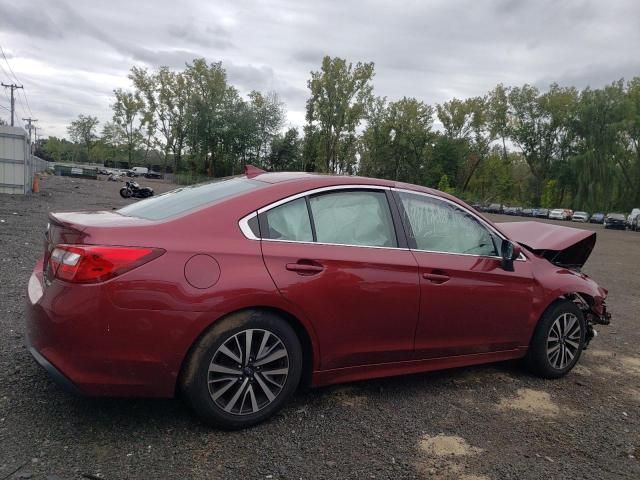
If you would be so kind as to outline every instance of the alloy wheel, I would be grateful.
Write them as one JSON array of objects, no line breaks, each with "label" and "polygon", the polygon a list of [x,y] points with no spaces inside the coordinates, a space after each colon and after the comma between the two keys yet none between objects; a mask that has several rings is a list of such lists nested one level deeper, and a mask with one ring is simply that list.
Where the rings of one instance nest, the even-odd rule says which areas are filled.
[{"label": "alloy wheel", "polygon": [[562,313],[553,323],[549,331],[547,339],[547,357],[552,367],[559,370],[566,368],[573,360],[578,353],[580,347],[581,337],[581,325],[576,315],[569,313]]},{"label": "alloy wheel", "polygon": [[254,414],[271,404],[278,396],[284,387],[289,373],[289,354],[282,340],[274,333],[261,329],[248,329],[239,332],[228,338],[214,353],[208,368],[208,387],[211,398],[219,408],[230,414],[237,415],[245,415]]}]

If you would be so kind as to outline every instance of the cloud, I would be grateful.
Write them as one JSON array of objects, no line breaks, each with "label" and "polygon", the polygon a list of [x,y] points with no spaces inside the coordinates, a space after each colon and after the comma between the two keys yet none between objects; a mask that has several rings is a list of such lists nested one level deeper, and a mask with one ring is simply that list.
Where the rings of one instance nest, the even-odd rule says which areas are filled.
[{"label": "cloud", "polygon": [[[0,42],[25,90],[34,114],[50,134],[65,135],[67,123],[79,113],[97,115],[103,122],[111,118],[110,106],[113,88],[129,88],[128,71],[134,65],[152,68],[165,65],[178,70],[197,57],[223,62],[230,80],[244,95],[253,89],[277,92],[289,108],[289,122],[299,125],[303,121],[309,71],[317,70],[324,55],[341,56],[353,62],[375,61],[374,93],[393,100],[410,95],[431,104],[457,97],[482,95],[498,83],[508,85],[535,84],[545,89],[553,80],[563,85],[600,87],[617,79],[640,75],[640,61],[638,56],[640,4],[633,0],[602,2],[595,0],[536,1],[522,0],[427,0],[416,2],[313,0],[219,0],[215,2],[154,0],[142,1],[120,0],[71,2],[67,0],[32,0],[27,3],[0,1]],[[0,68],[1,81],[9,81]]]}]

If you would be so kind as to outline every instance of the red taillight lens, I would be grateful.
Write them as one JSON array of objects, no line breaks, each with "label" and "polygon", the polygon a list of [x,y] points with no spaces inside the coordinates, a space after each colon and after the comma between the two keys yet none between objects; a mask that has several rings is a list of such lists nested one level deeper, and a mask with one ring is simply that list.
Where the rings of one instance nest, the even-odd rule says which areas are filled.
[{"label": "red taillight lens", "polygon": [[55,278],[74,283],[96,283],[104,281],[131,270],[162,255],[165,250],[146,247],[123,247],[80,245],[56,245],[49,258],[49,269]]}]

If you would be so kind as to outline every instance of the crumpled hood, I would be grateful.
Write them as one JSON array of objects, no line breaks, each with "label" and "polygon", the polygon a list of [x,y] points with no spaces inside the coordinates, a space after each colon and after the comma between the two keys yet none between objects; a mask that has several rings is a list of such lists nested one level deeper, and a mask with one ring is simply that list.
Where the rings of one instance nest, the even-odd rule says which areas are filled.
[{"label": "crumpled hood", "polygon": [[581,268],[589,257],[595,245],[596,239],[596,233],[592,231],[532,221],[514,222],[499,223],[497,227],[510,238],[530,250],[557,265],[569,268]]}]

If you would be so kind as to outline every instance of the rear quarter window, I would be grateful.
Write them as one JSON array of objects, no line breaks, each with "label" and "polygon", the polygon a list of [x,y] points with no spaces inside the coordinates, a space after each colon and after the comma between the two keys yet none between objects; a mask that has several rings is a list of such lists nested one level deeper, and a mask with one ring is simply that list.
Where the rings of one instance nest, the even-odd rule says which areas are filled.
[{"label": "rear quarter window", "polygon": [[260,188],[266,184],[262,182],[242,177],[234,177],[196,185],[184,187],[153,197],[146,199],[119,209],[117,212],[123,215],[153,220],[163,220],[206,205],[212,204],[239,194]]}]

